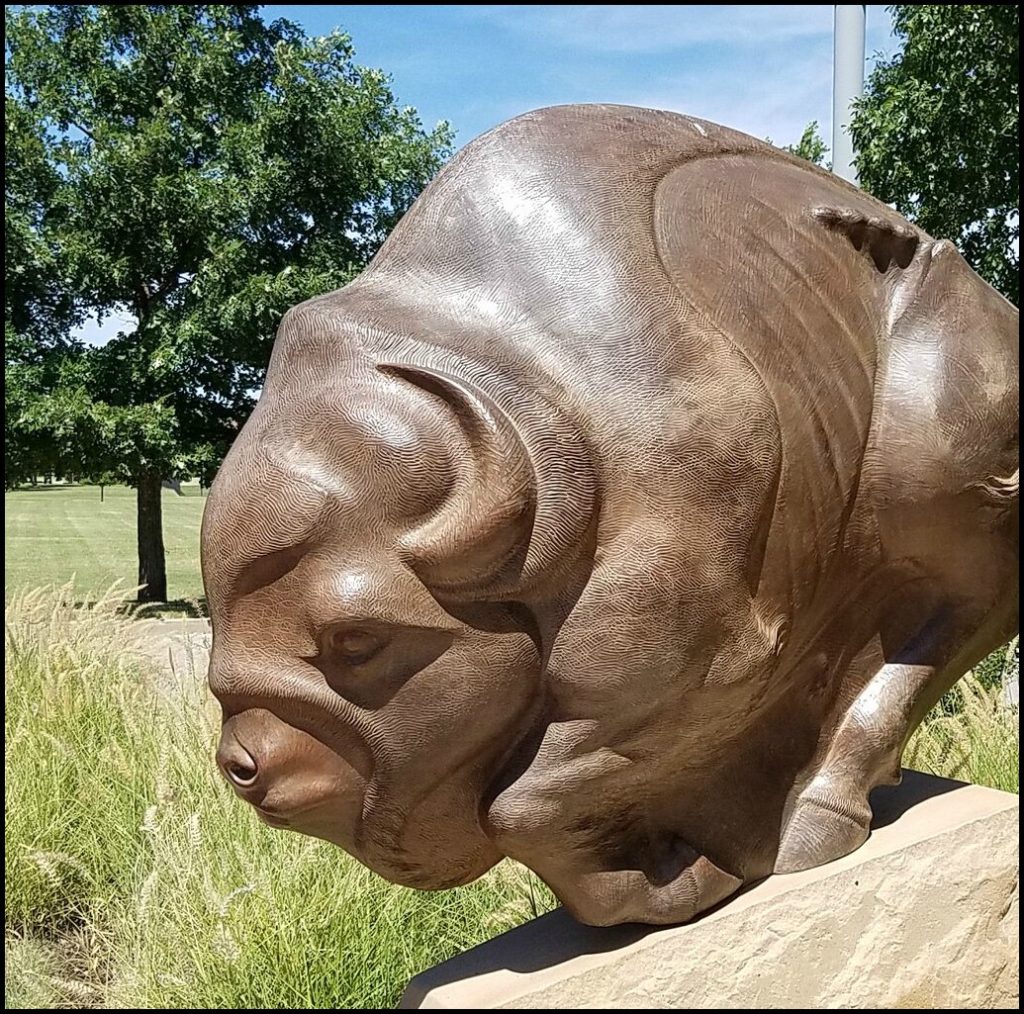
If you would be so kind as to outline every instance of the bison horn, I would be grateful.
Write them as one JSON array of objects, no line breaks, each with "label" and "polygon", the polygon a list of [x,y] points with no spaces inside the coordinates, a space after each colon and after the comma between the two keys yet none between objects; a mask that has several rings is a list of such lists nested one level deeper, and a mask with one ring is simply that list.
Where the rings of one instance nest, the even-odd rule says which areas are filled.
[{"label": "bison horn", "polygon": [[414,566],[428,585],[445,595],[501,600],[526,597],[546,578],[552,578],[583,551],[596,508],[596,486],[590,457],[583,440],[567,418],[539,395],[518,390],[501,400],[517,405],[516,421],[488,394],[475,384],[445,371],[420,365],[389,363],[379,365],[379,370],[402,378],[444,401],[458,418],[470,453],[453,492],[442,508],[402,540]]}]

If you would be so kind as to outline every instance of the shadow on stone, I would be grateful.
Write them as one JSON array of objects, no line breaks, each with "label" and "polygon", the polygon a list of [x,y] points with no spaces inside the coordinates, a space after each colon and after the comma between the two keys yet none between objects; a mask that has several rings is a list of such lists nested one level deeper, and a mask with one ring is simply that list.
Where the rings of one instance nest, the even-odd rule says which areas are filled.
[{"label": "shadow on stone", "polygon": [[869,797],[873,815],[871,826],[872,831],[888,826],[898,820],[910,809],[928,799],[964,787],[964,782],[925,774],[904,768],[902,781],[899,785],[881,786],[875,789]]},{"label": "shadow on stone", "polygon": [[500,970],[522,973],[537,972],[585,954],[600,954],[621,949],[660,929],[660,927],[643,925],[623,925],[605,928],[590,927],[578,923],[563,909],[558,909],[531,921],[529,935],[519,935],[513,930],[458,956],[458,965],[447,962],[417,975],[403,996],[398,1009],[418,1009],[426,993],[450,983]]}]

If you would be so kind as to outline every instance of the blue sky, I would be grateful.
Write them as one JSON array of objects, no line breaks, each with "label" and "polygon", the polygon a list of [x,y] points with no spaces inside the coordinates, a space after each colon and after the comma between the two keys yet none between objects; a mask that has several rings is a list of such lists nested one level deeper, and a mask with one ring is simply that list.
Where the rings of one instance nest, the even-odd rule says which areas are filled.
[{"label": "blue sky", "polygon": [[[570,102],[614,102],[674,110],[716,121],[781,144],[796,142],[808,121],[817,120],[827,141],[831,132],[832,5],[540,5],[264,5],[264,18],[288,17],[316,36],[340,27],[353,37],[357,62],[389,72],[398,101],[415,107],[428,128],[444,118],[454,126],[458,146],[513,115],[541,106]],[[884,6],[870,5],[867,20],[867,55],[891,54],[896,47]],[[86,341],[101,343],[132,322],[116,313],[99,325],[89,322],[78,332]]]},{"label": "blue sky", "polygon": [[[796,140],[809,120],[818,120],[827,138],[831,121],[832,5],[546,5],[266,5],[264,18],[288,17],[316,36],[340,27],[353,37],[358,62],[390,72],[398,100],[418,109],[426,126],[447,118],[456,129],[459,145],[509,117],[536,107],[566,102],[616,102],[670,109],[710,119],[784,144]],[[889,18],[883,6],[873,5],[868,10],[867,54],[894,51]]]}]

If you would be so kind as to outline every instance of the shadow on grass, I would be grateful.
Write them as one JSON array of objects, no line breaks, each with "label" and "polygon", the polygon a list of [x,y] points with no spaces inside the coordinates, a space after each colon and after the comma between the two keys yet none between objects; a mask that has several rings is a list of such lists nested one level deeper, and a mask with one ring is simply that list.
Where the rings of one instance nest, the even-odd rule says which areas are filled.
[{"label": "shadow on grass", "polygon": [[[131,601],[125,601],[119,604],[116,611],[120,615],[140,620],[183,618],[208,618],[209,614],[205,597],[169,600],[164,602],[142,603]],[[81,600],[74,603],[77,608],[88,608],[96,605],[96,600]]]},{"label": "shadow on grass", "polygon": [[177,599],[164,602],[148,603],[125,602],[119,611],[135,619],[156,619],[173,617],[208,618],[209,614],[205,597],[201,597],[197,599]]},{"label": "shadow on grass", "polygon": [[[85,490],[95,490],[97,500],[103,501],[103,495],[99,484],[63,482],[64,483],[29,485],[18,485],[5,489],[5,493],[28,493],[50,491]],[[180,492],[164,487],[162,491],[176,497],[187,498],[206,498],[209,492],[209,487],[188,484],[182,486]],[[119,494],[126,492],[134,495],[134,487],[118,483],[112,483],[101,488],[108,494],[115,490]]]},{"label": "shadow on grass", "polygon": [[10,488],[4,490],[8,493],[14,492],[23,493],[53,491],[75,489],[82,488],[83,484],[75,483],[66,483],[45,485],[41,483],[35,486],[29,485],[20,485]]}]

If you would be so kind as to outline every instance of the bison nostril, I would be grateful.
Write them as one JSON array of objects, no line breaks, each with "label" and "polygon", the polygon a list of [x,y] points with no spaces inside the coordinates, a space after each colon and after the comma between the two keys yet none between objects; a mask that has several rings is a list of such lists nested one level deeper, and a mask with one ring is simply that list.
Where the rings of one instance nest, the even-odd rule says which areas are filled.
[{"label": "bison nostril", "polygon": [[258,764],[251,754],[232,736],[223,740],[218,753],[218,762],[225,776],[236,788],[243,789],[250,788],[256,783],[259,773]]},{"label": "bison nostril", "polygon": [[239,787],[243,788],[252,786],[256,780],[258,774],[258,770],[250,758],[249,762],[245,762],[233,761],[228,763],[226,767],[226,773],[230,781]]}]

